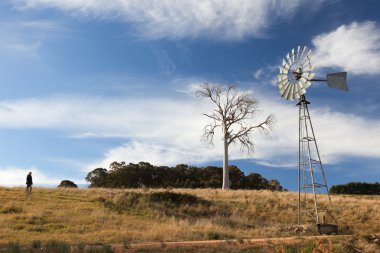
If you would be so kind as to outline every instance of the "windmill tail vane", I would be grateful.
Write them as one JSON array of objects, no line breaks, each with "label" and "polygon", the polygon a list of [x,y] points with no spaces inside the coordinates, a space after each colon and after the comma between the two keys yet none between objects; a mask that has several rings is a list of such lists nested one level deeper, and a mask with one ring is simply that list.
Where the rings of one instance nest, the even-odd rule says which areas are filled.
[{"label": "windmill tail vane", "polygon": [[340,73],[335,73],[327,74],[327,82],[328,86],[334,88],[339,89],[345,91],[349,91],[346,79],[347,79],[347,72],[338,72]]}]

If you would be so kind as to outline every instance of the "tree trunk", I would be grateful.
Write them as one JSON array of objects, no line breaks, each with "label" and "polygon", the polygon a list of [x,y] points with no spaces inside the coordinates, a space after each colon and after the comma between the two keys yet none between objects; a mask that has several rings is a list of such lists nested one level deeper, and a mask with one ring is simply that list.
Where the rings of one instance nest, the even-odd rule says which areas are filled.
[{"label": "tree trunk", "polygon": [[230,189],[229,173],[228,160],[228,147],[227,138],[225,134],[224,141],[224,151],[223,168],[223,183],[222,188],[223,190],[227,190]]}]

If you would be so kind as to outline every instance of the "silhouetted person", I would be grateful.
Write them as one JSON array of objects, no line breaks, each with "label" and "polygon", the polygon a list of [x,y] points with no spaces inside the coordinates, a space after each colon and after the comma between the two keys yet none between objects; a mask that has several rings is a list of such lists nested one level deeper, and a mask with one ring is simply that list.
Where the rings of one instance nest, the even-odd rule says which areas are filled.
[{"label": "silhouetted person", "polygon": [[32,177],[32,172],[29,172],[26,179],[26,184],[27,186],[26,191],[29,195],[30,193],[31,195],[33,182]]}]

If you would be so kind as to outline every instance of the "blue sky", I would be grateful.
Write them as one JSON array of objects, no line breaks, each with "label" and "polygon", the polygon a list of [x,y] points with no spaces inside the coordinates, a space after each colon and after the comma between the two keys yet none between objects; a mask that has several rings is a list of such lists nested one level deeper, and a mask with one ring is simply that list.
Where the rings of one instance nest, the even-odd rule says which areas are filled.
[{"label": "blue sky", "polygon": [[298,124],[298,112],[295,101],[286,101],[280,97],[275,81],[283,57],[294,47],[306,45],[313,50],[313,61],[318,76],[331,72],[348,71],[349,93],[328,88],[325,84],[313,84],[307,91],[314,128],[328,180],[330,185],[355,181],[380,182],[380,98],[380,2],[375,0],[358,1],[350,0],[341,1],[289,0],[285,1],[265,0],[250,1],[236,0],[173,1],[125,0],[4,0],[0,5],[0,185],[7,186],[23,185],[28,171],[33,171],[36,185],[55,185],[65,178],[81,184],[88,172],[98,167],[107,167],[113,161],[137,162],[144,161],[157,165],[175,165],[179,163],[194,165],[221,165],[222,147],[218,140],[212,148],[200,141],[201,130],[208,120],[201,114],[212,109],[210,104],[198,100],[193,93],[197,86],[205,82],[225,84],[232,83],[249,90],[259,100],[261,112],[256,121],[271,113],[275,115],[277,124],[270,138],[254,135],[256,152],[249,158],[236,147],[231,147],[230,154],[231,164],[237,165],[247,173],[258,172],[270,179],[278,179],[286,188],[294,190],[297,184]]}]

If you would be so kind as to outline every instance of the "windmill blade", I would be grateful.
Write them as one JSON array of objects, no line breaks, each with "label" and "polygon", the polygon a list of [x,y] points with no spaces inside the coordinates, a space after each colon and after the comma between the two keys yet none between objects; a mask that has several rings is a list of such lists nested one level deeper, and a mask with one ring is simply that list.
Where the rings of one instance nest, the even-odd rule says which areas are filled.
[{"label": "windmill blade", "polygon": [[293,62],[289,54],[289,52],[286,57],[287,59],[288,64],[291,65],[293,64]]},{"label": "windmill blade", "polygon": [[307,46],[304,46],[302,51],[302,55],[305,55],[306,49],[307,51]]},{"label": "windmill blade", "polygon": [[282,95],[283,98],[286,99],[287,99],[287,96],[290,91],[290,85],[286,91],[285,89],[285,91]]},{"label": "windmill blade", "polygon": [[294,93],[294,97],[295,99],[299,99],[300,97],[300,95],[298,91]]},{"label": "windmill blade", "polygon": [[303,84],[299,81],[298,81],[295,86],[294,93],[298,95],[302,93],[303,88]]},{"label": "windmill blade", "polygon": [[300,88],[299,89],[299,94],[302,95],[306,93],[306,89],[311,85],[308,85],[308,80],[304,78],[301,78],[299,83],[298,84]]},{"label": "windmill blade", "polygon": [[291,83],[287,83],[283,85],[284,86],[279,87],[279,91],[281,95],[283,94],[290,84]]},{"label": "windmill blade", "polygon": [[278,88],[281,90],[283,90],[285,86],[288,86],[286,85],[290,84],[288,80],[285,81],[280,83],[278,83]]},{"label": "windmill blade", "polygon": [[306,91],[304,87],[304,83],[298,82],[297,85],[298,94],[301,95],[302,95],[306,93]]},{"label": "windmill blade", "polygon": [[310,57],[307,55],[305,55],[301,62],[302,67],[303,66],[306,66],[310,61]]},{"label": "windmill blade", "polygon": [[305,92],[306,94],[306,90],[309,86],[310,88],[311,83],[307,78],[303,77],[301,77],[300,81],[302,82],[303,86],[304,90],[305,88]]},{"label": "windmill blade", "polygon": [[277,77],[277,83],[287,80],[288,80],[287,75],[281,74],[280,73]]},{"label": "windmill blade", "polygon": [[288,82],[287,83],[283,85],[283,86],[279,88],[280,94],[283,95],[287,89],[288,89],[291,84]]},{"label": "windmill blade", "polygon": [[291,100],[294,100],[295,98],[299,98],[299,95],[298,84],[294,84],[296,85],[293,85],[293,90]]},{"label": "windmill blade", "polygon": [[284,67],[284,61],[288,67],[289,67],[289,69],[292,64],[291,59],[284,58],[283,60],[283,64],[282,64]]},{"label": "windmill blade", "polygon": [[301,59],[300,60],[301,65],[304,66],[308,63],[312,62],[311,61],[311,55],[310,55],[312,51],[311,49],[307,49],[306,47],[306,51],[308,51],[303,54],[303,58]]},{"label": "windmill blade", "polygon": [[282,94],[282,97],[286,99],[287,99],[289,93],[292,87],[291,83],[290,85],[289,83],[286,88]]},{"label": "windmill blade", "polygon": [[300,56],[299,59],[300,63],[303,59],[305,54],[305,52],[307,48],[305,45],[303,48]]},{"label": "windmill blade", "polygon": [[345,91],[349,91],[346,80],[347,78],[347,72],[338,72],[340,73],[335,73],[327,74],[327,82],[328,86],[334,88],[339,89]]},{"label": "windmill blade", "polygon": [[297,47],[297,52],[296,57],[297,55],[297,62],[300,58],[300,46]]},{"label": "windmill blade", "polygon": [[293,48],[291,52],[292,52],[292,59],[294,63],[295,61],[295,49]]},{"label": "windmill blade", "polygon": [[302,69],[303,71],[303,73],[309,73],[313,71],[314,71],[315,68],[312,66],[307,66]]},{"label": "windmill blade", "polygon": [[[309,81],[307,81],[304,86],[305,90],[306,89],[311,86],[311,82]],[[305,92],[306,94],[306,91]]]},{"label": "windmill blade", "polygon": [[311,72],[305,72],[302,74],[302,78],[304,78],[309,81],[315,76],[315,74]]},{"label": "windmill blade", "polygon": [[302,70],[304,71],[302,72],[310,72],[315,70],[316,69],[315,66],[312,66],[309,61],[306,65],[304,65]]},{"label": "windmill blade", "polygon": [[282,66],[285,68],[289,69],[290,67],[290,66],[285,60],[284,58],[283,61]]},{"label": "windmill blade", "polygon": [[280,66],[279,69],[280,69],[280,73],[287,73],[288,71],[288,69],[283,67],[284,66]]},{"label": "windmill blade", "polygon": [[294,91],[295,85],[291,85],[291,88],[286,98],[288,100],[293,100],[294,99],[294,95],[295,89]]},{"label": "windmill blade", "polygon": [[286,78],[282,79],[279,77],[278,79],[279,81],[277,83],[278,87],[280,88],[284,85],[290,81]]},{"label": "windmill blade", "polygon": [[305,85],[308,80],[305,78],[301,76],[300,81],[299,79],[299,84],[302,85],[300,86],[304,88]]}]

